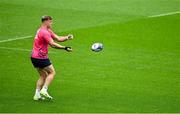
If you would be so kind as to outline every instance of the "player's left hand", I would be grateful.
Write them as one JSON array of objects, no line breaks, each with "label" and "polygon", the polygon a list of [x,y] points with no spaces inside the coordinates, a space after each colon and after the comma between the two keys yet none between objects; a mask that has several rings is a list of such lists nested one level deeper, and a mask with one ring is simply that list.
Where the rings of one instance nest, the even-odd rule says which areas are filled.
[{"label": "player's left hand", "polygon": [[68,46],[66,46],[65,49],[66,51],[71,52],[72,52],[72,48]]},{"label": "player's left hand", "polygon": [[72,34],[69,34],[67,37],[68,40],[72,40],[74,38]]}]

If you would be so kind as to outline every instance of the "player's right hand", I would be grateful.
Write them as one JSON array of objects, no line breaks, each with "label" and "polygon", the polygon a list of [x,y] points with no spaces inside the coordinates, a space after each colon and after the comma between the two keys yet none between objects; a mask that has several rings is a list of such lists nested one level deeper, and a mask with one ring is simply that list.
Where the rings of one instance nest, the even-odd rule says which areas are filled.
[{"label": "player's right hand", "polygon": [[69,34],[67,37],[68,40],[71,40],[75,37],[71,34]]}]

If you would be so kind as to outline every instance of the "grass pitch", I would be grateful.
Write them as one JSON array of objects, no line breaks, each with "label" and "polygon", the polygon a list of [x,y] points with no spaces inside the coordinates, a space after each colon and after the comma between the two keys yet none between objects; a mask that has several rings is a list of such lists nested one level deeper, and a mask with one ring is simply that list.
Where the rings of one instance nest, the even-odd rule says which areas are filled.
[{"label": "grass pitch", "polygon": [[[40,25],[40,17],[45,14],[54,16],[54,23],[53,27],[56,33],[60,35],[64,35],[68,33],[73,33],[76,39],[60,44],[65,45],[69,45],[74,48],[74,52],[70,53],[60,50],[50,49],[49,56],[57,72],[55,79],[49,88],[49,92],[55,99],[51,102],[36,102],[32,100],[34,93],[35,85],[38,75],[31,64],[29,56],[33,41],[33,37],[26,39],[0,43],[0,96],[0,112],[91,112],[180,112],[180,46],[179,32],[180,26],[180,14],[176,14],[159,17],[148,18],[148,16],[156,15],[171,12],[180,11],[180,0],[174,0],[121,0],[52,0],[54,1],[46,0],[10,0],[12,1],[0,0],[0,41],[25,36],[33,36]],[[94,42],[102,42],[104,45],[104,51],[97,53],[93,52],[89,49]]]}]

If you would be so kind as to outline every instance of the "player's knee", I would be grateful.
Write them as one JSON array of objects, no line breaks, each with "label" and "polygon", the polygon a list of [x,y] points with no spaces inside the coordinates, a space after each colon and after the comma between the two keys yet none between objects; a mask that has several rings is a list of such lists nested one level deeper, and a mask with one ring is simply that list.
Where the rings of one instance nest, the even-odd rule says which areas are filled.
[{"label": "player's knee", "polygon": [[53,70],[49,73],[54,77],[56,73],[55,70]]},{"label": "player's knee", "polygon": [[46,79],[46,75],[44,75],[42,76],[41,77],[44,82]]},{"label": "player's knee", "polygon": [[52,73],[55,77],[56,74],[56,71],[54,70],[53,69]]},{"label": "player's knee", "polygon": [[49,79],[53,80],[55,75],[56,74],[52,73],[50,75],[49,73],[48,79]]}]

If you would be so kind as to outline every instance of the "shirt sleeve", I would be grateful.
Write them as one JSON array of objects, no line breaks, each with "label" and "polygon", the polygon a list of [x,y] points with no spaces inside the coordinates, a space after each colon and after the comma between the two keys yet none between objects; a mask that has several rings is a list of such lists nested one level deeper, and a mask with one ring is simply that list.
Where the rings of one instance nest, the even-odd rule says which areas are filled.
[{"label": "shirt sleeve", "polygon": [[55,34],[51,29],[47,30],[50,32],[52,38],[54,39],[55,38]]},{"label": "shirt sleeve", "polygon": [[51,36],[52,35],[47,32],[44,32],[43,37],[43,38],[48,44],[50,42],[52,38]]}]

